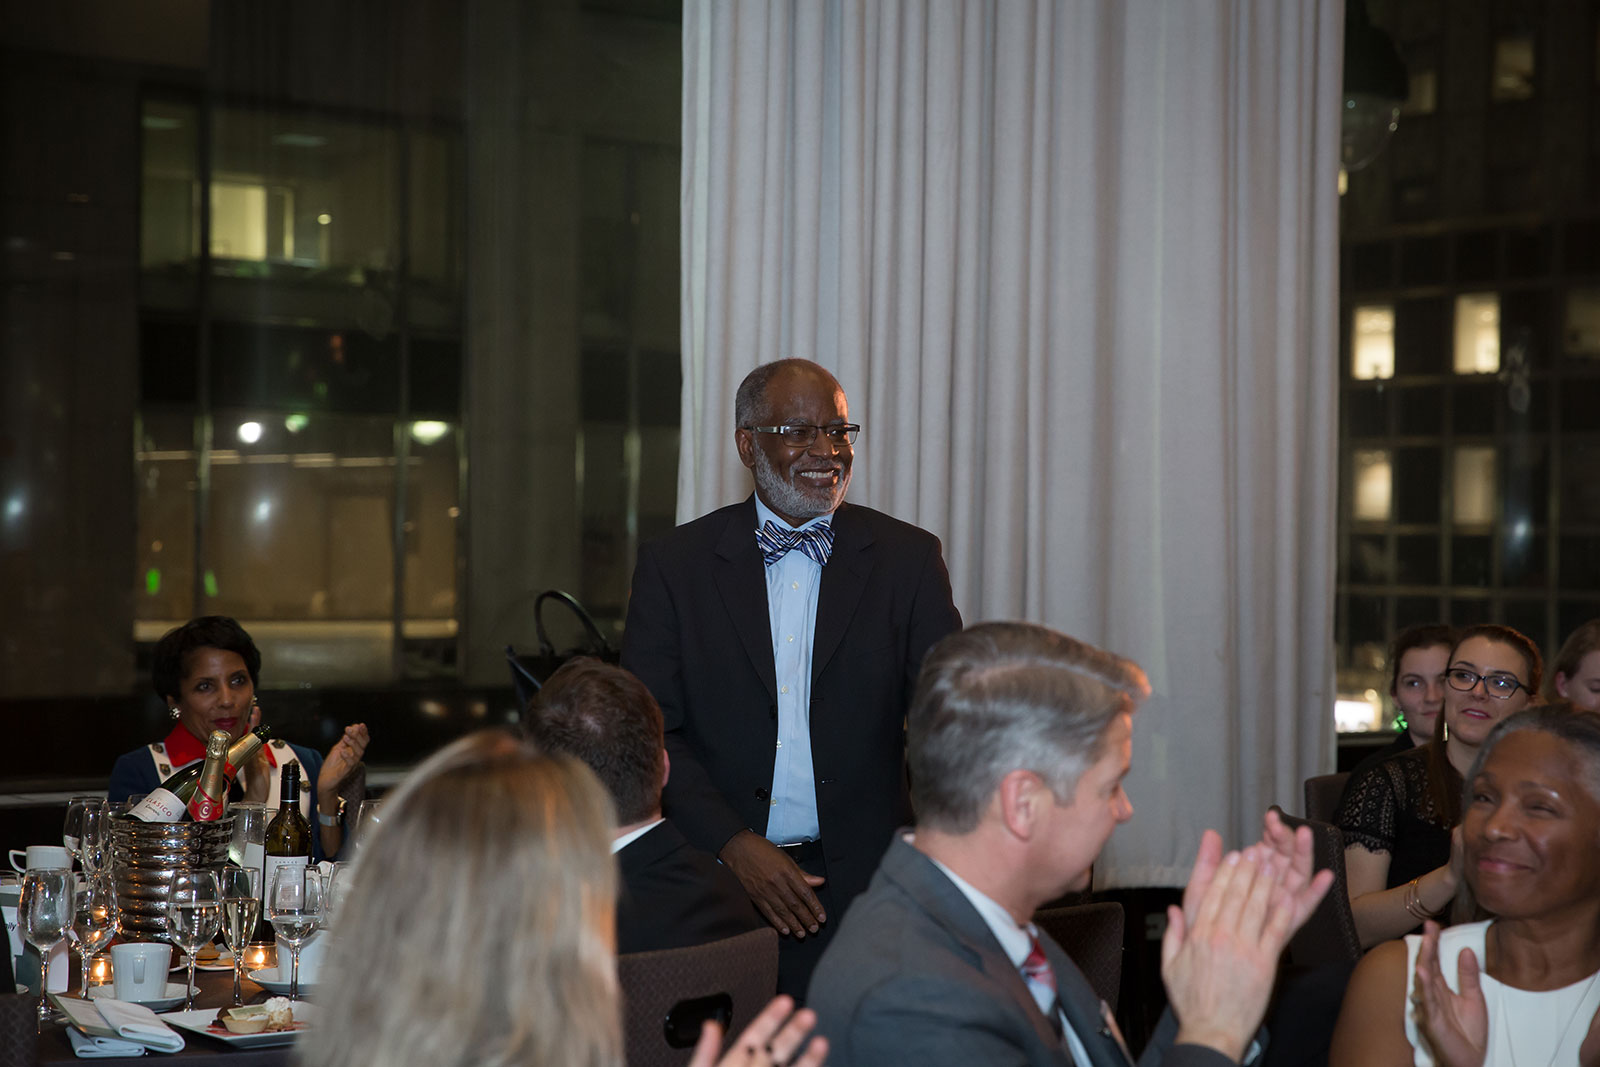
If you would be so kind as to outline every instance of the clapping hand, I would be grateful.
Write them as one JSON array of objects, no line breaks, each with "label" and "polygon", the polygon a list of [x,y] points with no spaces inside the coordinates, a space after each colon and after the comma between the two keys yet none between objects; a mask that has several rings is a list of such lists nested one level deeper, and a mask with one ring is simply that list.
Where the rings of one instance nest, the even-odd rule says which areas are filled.
[{"label": "clapping hand", "polygon": [[[1416,963],[1411,999],[1418,1028],[1430,1047],[1435,1061],[1441,1067],[1481,1067],[1485,1063],[1488,1034],[1488,1009],[1481,989],[1479,960],[1471,949],[1462,949],[1457,960],[1459,993],[1450,989],[1443,975],[1439,960],[1440,925],[1430,920],[1424,923],[1424,932]],[[1593,1025],[1583,1047],[1587,1053],[1596,1038]],[[1588,1064],[1594,1061],[1585,1058],[1581,1062]]]},{"label": "clapping hand", "polygon": [[[793,1000],[786,996],[775,997],[738,1037],[726,1055],[716,1060],[722,1036],[722,1027],[716,1021],[707,1021],[688,1067],[773,1067],[780,1064],[792,1064],[796,1067],[820,1067],[826,1060],[828,1044],[825,1038],[817,1036],[806,1042],[807,1036],[817,1023],[815,1013],[807,1009],[795,1012]],[[803,1045],[805,1050],[792,1060]]]}]

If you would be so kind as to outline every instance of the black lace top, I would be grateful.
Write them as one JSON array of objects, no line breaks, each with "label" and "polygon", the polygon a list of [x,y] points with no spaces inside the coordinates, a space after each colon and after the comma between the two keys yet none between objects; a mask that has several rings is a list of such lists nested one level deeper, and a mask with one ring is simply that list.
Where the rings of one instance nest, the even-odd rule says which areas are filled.
[{"label": "black lace top", "polygon": [[1372,852],[1390,854],[1386,888],[1402,885],[1450,862],[1451,827],[1437,810],[1428,788],[1427,754],[1431,746],[1424,746],[1399,754],[1370,767],[1351,779],[1333,819],[1349,845],[1359,845]]}]

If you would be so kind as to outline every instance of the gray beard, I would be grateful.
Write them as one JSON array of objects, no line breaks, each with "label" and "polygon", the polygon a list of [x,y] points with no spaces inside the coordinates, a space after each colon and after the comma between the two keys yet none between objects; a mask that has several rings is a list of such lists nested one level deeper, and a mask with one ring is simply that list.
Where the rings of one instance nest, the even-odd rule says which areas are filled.
[{"label": "gray beard", "polygon": [[804,520],[831,513],[842,503],[850,481],[850,470],[843,470],[835,486],[810,488],[794,484],[782,478],[772,465],[765,451],[758,447],[755,451],[754,480],[760,495],[770,508],[785,515]]}]

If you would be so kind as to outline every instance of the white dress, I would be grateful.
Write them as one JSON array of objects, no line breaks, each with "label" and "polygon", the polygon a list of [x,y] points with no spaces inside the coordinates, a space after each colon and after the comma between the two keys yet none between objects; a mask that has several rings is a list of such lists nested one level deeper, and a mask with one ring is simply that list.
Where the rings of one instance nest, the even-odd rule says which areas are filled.
[{"label": "white dress", "polygon": [[[1459,991],[1457,959],[1462,949],[1471,948],[1479,961],[1481,986],[1489,1013],[1489,1046],[1484,1067],[1577,1067],[1579,1049],[1600,1001],[1600,972],[1561,989],[1538,992],[1522,990],[1504,984],[1482,972],[1489,920],[1446,928],[1440,935],[1439,966],[1450,989]],[[1434,1067],[1435,1061],[1417,1026],[1415,1006],[1411,1002],[1421,935],[1406,936],[1407,953],[1405,1033],[1414,1050],[1415,1067]]]}]

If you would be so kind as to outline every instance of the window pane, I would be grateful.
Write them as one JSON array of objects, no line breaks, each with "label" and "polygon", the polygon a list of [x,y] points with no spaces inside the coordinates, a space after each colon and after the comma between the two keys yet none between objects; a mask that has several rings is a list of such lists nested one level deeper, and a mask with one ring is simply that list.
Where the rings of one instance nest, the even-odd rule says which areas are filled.
[{"label": "window pane", "polygon": [[457,532],[459,516],[459,435],[456,427],[450,422],[428,420],[411,422],[406,486],[404,634],[410,675],[439,673],[453,664],[457,619]]},{"label": "window pane", "polygon": [[1472,384],[1460,384],[1453,390],[1452,407],[1452,424],[1454,432],[1459,435],[1485,435],[1494,433],[1496,411],[1500,389],[1496,384]]},{"label": "window pane", "polygon": [[[1491,584],[1493,543],[1488,535],[1476,536],[1462,535],[1451,538],[1452,554],[1452,583],[1459,586],[1487,587]],[[1451,619],[1458,625],[1463,624],[1461,619]]]},{"label": "window pane", "polygon": [[189,102],[151,98],[144,101],[141,114],[142,156],[140,227],[141,303],[146,307],[191,309],[198,299],[193,273],[199,247],[198,108]]},{"label": "window pane", "polygon": [[135,453],[135,472],[138,488],[135,597],[136,637],[142,641],[155,641],[170,627],[190,618],[194,604],[194,551],[197,456],[194,445],[194,419],[190,414],[148,413],[140,421],[139,446]]},{"label": "window pane", "polygon": [[1500,367],[1499,342],[1499,307],[1496,293],[1466,294],[1457,297],[1455,307],[1454,351],[1453,368],[1459,374],[1495,373]]},{"label": "window pane", "polygon": [[1394,313],[1392,305],[1376,305],[1356,308],[1354,312],[1352,374],[1356,380],[1386,379],[1394,376]]},{"label": "window pane", "polygon": [[1396,456],[1396,514],[1398,522],[1429,524],[1438,523],[1441,513],[1441,459],[1439,449],[1424,447],[1398,449]]},{"label": "window pane", "polygon": [[206,610],[246,619],[253,636],[275,648],[273,685],[325,684],[386,679],[392,674],[394,589],[393,538],[395,472],[393,419],[383,417],[283,414],[259,410],[219,411],[213,425],[212,492],[208,517],[210,570],[206,577]]},{"label": "window pane", "polygon": [[1432,114],[1436,110],[1437,92],[1437,78],[1434,69],[1413,71],[1409,76],[1408,96],[1402,107],[1402,114],[1416,116]]},{"label": "window pane", "polygon": [[1396,389],[1393,394],[1397,420],[1396,432],[1401,435],[1437,435],[1442,428],[1444,411],[1444,389],[1438,386],[1419,386]]},{"label": "window pane", "polygon": [[1453,520],[1458,525],[1486,525],[1494,522],[1496,503],[1496,453],[1494,447],[1462,446],[1454,449],[1453,468]]},{"label": "window pane", "polygon": [[1553,651],[1559,645],[1553,645],[1547,632],[1546,603],[1543,599],[1535,600],[1509,599],[1502,604],[1501,619],[1504,624],[1522,633],[1542,648]]},{"label": "window pane", "polygon": [[1358,521],[1383,521],[1389,518],[1392,492],[1392,467],[1389,450],[1358,450],[1353,454],[1352,473],[1352,515]]},{"label": "window pane", "polygon": [[1346,577],[1349,582],[1357,584],[1386,584],[1393,580],[1393,570],[1389,563],[1386,536],[1380,535],[1352,535],[1349,540],[1347,571]]},{"label": "window pane", "polygon": [[1569,291],[1566,304],[1564,334],[1564,350],[1569,355],[1590,358],[1600,358],[1600,287],[1584,287]]},{"label": "window pane", "polygon": [[1395,632],[1411,626],[1433,623],[1444,617],[1439,597],[1434,596],[1424,597],[1399,597],[1396,601],[1396,611]]},{"label": "window pane", "polygon": [[1600,536],[1563,536],[1560,543],[1560,565],[1559,584],[1564,591],[1575,591],[1589,589],[1600,589]]},{"label": "window pane", "polygon": [[1400,585],[1437,585],[1440,580],[1440,549],[1438,537],[1433,535],[1403,535],[1396,538],[1397,570],[1397,580]]},{"label": "window pane", "polygon": [[1524,100],[1533,97],[1535,80],[1535,43],[1532,34],[1520,33],[1500,37],[1494,42],[1493,71],[1491,85],[1491,98],[1498,101]]},{"label": "window pane", "polygon": [[1585,442],[1568,440],[1562,444],[1561,481],[1561,519],[1565,525],[1600,525],[1600,445]]}]

